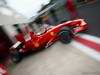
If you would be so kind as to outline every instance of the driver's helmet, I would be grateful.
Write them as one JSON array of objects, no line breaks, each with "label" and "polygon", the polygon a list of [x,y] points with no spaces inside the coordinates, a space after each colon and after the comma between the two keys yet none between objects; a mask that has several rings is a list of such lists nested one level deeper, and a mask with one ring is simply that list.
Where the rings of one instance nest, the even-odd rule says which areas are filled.
[{"label": "driver's helmet", "polygon": [[43,24],[40,28],[40,32],[37,33],[37,35],[39,35],[47,31],[49,27],[47,24]]},{"label": "driver's helmet", "polygon": [[42,28],[43,26],[43,29],[47,30],[49,26],[48,24],[43,24]]},{"label": "driver's helmet", "polygon": [[43,26],[41,28],[42,32],[44,32],[48,30],[49,26],[48,24],[43,24]]}]

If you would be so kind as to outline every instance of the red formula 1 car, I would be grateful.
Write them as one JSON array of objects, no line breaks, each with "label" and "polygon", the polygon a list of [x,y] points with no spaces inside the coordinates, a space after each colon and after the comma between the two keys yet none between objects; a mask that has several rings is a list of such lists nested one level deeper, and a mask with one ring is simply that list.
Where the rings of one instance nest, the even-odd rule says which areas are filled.
[{"label": "red formula 1 car", "polygon": [[30,52],[33,52],[43,48],[46,48],[53,44],[55,41],[59,40],[63,43],[67,44],[67,43],[71,42],[72,38],[74,35],[74,34],[84,30],[87,28],[87,23],[82,19],[77,19],[75,20],[69,21],[59,24],[55,26],[51,26],[51,27],[45,29],[45,31],[40,34],[41,33],[35,34],[34,32],[30,32],[28,33],[29,37],[28,39],[25,39],[25,37],[22,33],[17,35],[16,38],[18,41],[18,42],[14,44],[11,48],[11,52],[12,58],[14,62],[19,62],[22,58],[22,56]]}]

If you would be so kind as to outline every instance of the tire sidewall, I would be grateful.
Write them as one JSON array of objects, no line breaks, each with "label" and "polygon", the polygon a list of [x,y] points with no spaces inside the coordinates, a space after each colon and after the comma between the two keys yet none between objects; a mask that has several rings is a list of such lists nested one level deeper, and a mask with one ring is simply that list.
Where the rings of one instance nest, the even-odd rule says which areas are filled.
[{"label": "tire sidewall", "polygon": [[23,57],[21,53],[17,51],[16,52],[11,54],[11,60],[15,63],[17,63],[21,61]]},{"label": "tire sidewall", "polygon": [[68,29],[65,28],[61,30],[60,29],[59,35],[59,39],[62,43],[66,44],[70,43],[72,39],[71,35],[71,31],[67,28]]}]

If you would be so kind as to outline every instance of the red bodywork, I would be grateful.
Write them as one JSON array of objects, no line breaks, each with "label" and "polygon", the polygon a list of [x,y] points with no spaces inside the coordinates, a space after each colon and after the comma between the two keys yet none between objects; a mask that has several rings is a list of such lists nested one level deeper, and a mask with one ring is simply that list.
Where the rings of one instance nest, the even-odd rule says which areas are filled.
[{"label": "red bodywork", "polygon": [[59,39],[58,33],[59,33],[61,29],[65,27],[72,28],[71,32],[74,34],[81,31],[85,30],[87,27],[87,23],[82,19],[78,19],[76,20],[68,21],[61,24],[59,24],[55,26],[53,26],[43,33],[39,35],[36,34],[32,32],[28,32],[30,33],[28,34],[30,37],[28,40],[24,39],[24,38],[23,34],[20,34],[16,36],[17,40],[24,44],[22,49],[20,49],[20,52],[26,52],[30,50],[33,51],[41,48],[53,43]]},{"label": "red bodywork", "polygon": [[1,64],[0,65],[0,75],[8,75],[7,71],[6,71],[4,66]]}]

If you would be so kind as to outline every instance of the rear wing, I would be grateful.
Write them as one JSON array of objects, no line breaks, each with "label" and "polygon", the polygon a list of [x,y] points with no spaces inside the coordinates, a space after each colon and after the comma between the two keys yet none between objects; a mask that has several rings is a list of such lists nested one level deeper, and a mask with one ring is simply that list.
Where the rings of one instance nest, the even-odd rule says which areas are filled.
[{"label": "rear wing", "polygon": [[73,31],[76,33],[80,32],[86,29],[87,29],[87,23],[83,20],[85,19],[76,19],[78,20],[74,20],[72,21],[76,24],[71,24],[76,26]]},{"label": "rear wing", "polygon": [[73,20],[65,22],[61,24],[58,25],[67,26],[70,28],[73,28],[73,32],[76,33],[80,32],[86,29],[87,29],[87,23],[83,20],[85,19],[75,19],[77,20]]}]

